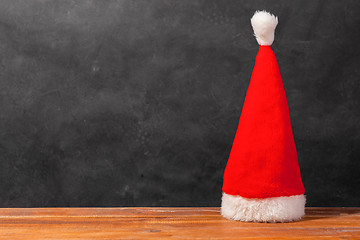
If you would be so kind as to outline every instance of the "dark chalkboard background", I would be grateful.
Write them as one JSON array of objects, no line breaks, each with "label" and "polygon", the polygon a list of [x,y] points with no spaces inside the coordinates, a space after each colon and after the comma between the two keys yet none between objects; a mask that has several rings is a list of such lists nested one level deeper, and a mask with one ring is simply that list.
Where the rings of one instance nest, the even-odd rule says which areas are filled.
[{"label": "dark chalkboard background", "polygon": [[258,47],[249,20],[256,9],[271,11],[280,18],[273,49],[278,60],[286,89],[298,155],[309,206],[360,206],[360,1],[309,1],[176,0],[62,1],[35,0],[25,1],[5,0],[0,2],[0,207],[72,206],[220,206],[222,176],[234,137]]}]

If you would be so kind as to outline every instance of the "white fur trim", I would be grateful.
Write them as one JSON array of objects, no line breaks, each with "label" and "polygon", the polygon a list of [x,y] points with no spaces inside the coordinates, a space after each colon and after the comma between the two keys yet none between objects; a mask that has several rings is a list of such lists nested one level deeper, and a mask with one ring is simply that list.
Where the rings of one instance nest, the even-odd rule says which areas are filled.
[{"label": "white fur trim", "polygon": [[305,214],[305,204],[306,200],[304,195],[297,195],[286,197],[279,197],[259,199],[260,198],[245,198],[238,196],[231,195],[223,193],[221,209],[221,214],[226,218],[232,220],[236,220],[250,222],[288,222],[298,220],[302,218]]},{"label": "white fur trim", "polygon": [[275,29],[278,23],[278,18],[272,14],[269,13],[265,11],[256,11],[252,18],[251,19],[251,24],[253,28],[256,39],[260,46],[261,45],[270,45],[273,43],[274,39],[274,35]]}]

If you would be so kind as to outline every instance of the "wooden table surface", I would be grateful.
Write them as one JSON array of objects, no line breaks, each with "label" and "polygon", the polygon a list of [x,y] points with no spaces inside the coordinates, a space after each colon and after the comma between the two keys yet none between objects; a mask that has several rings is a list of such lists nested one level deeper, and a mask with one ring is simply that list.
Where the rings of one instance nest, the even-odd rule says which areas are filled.
[{"label": "wooden table surface", "polygon": [[186,208],[181,208],[4,208],[0,209],[0,239],[13,240],[19,239],[23,240],[30,239],[65,239],[69,240],[76,239],[248,239],[360,239],[360,208],[307,208],[305,217],[302,221],[287,223],[247,223],[227,220],[221,217],[219,208],[215,207],[209,208]]}]

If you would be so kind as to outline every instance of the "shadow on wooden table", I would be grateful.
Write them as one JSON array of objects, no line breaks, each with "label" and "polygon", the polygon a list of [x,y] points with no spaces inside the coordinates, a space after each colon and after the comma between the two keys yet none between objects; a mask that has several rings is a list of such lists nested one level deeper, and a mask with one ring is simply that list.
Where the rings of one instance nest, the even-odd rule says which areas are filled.
[{"label": "shadow on wooden table", "polygon": [[329,208],[319,207],[307,207],[305,211],[305,217],[299,221],[310,221],[314,220],[331,218],[335,218],[339,220],[344,217],[348,217],[352,215],[359,215],[360,213],[360,209],[358,208],[344,207],[333,207]]}]

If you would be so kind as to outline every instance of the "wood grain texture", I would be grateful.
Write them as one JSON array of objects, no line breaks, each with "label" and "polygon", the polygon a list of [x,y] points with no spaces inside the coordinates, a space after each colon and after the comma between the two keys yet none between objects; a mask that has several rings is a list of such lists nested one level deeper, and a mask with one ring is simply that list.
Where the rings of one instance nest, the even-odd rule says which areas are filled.
[{"label": "wood grain texture", "polygon": [[360,239],[360,208],[307,208],[305,218],[297,222],[276,224],[266,223],[246,223],[227,220],[220,216],[220,208],[214,207],[212,208],[6,208],[0,209],[0,239],[65,239],[69,240],[74,239],[237,239],[241,238],[246,239]]}]

